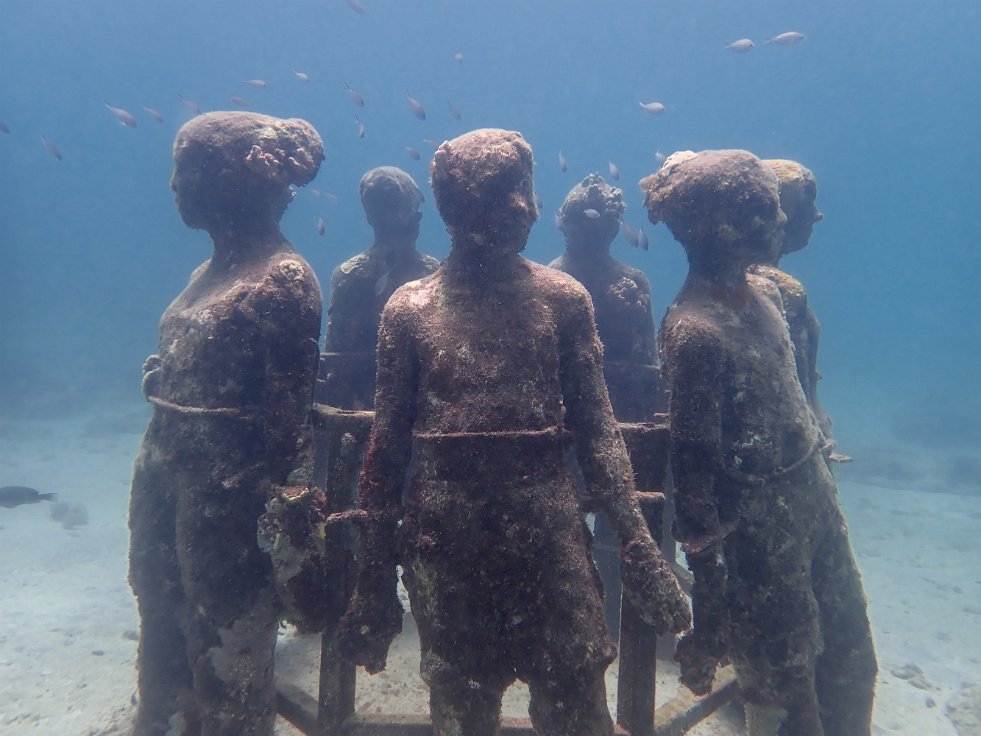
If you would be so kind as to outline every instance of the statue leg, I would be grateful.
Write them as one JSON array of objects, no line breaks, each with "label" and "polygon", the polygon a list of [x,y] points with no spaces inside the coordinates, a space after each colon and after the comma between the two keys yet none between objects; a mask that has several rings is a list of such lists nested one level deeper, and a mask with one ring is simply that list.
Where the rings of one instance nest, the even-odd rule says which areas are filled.
[{"label": "statue leg", "polygon": [[271,562],[259,550],[256,537],[257,521],[264,503],[254,487],[225,487],[220,483],[185,488],[178,509],[178,548],[187,601],[184,620],[201,732],[210,736],[272,736],[275,718],[274,655],[277,632],[278,607],[272,580]]},{"label": "statue leg", "polygon": [[471,687],[472,681],[467,683],[461,682],[453,685],[443,684],[430,687],[430,708],[435,736],[497,736],[500,731],[501,705],[504,690],[483,686]]},{"label": "statue leg", "polygon": [[815,593],[819,605],[824,648],[816,661],[817,691],[825,733],[843,736],[868,736],[871,728],[871,717],[877,668],[872,638],[860,576],[842,522],[817,551],[812,571]]},{"label": "statue leg", "polygon": [[614,727],[607,703],[604,677],[605,665],[599,670],[579,672],[577,676],[559,682],[551,679],[535,679],[528,682],[530,693],[529,714],[536,732],[542,736],[612,736]]},{"label": "statue leg", "polygon": [[184,604],[184,595],[177,558],[175,531],[176,515],[176,497],[173,485],[173,472],[168,468],[160,447],[148,432],[135,465],[129,516],[131,534],[129,579],[137,601],[140,619],[140,638],[137,656],[137,685],[139,697],[133,736],[161,736],[168,732],[168,723],[188,705],[192,682],[185,637],[180,625],[180,617]]}]

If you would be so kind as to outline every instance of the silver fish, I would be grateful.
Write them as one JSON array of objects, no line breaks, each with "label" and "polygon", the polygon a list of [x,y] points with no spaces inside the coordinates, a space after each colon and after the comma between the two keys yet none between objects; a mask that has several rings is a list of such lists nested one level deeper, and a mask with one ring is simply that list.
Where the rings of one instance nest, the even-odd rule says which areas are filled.
[{"label": "silver fish", "polygon": [[43,145],[48,154],[61,162],[63,159],[61,152],[52,142],[43,135],[40,136]]},{"label": "silver fish", "polygon": [[773,37],[765,39],[767,44],[788,45],[796,44],[805,40],[806,36],[800,32],[792,31],[788,31]]},{"label": "silver fish", "polygon": [[310,77],[307,73],[300,71],[294,70],[294,74],[297,78],[299,80],[303,82],[310,82]]},{"label": "silver fish", "polygon": [[161,124],[164,120],[163,115],[158,111],[152,108],[148,107],[143,107],[143,109],[152,119]]},{"label": "silver fish", "polygon": [[644,102],[639,103],[642,108],[647,112],[653,115],[659,115],[665,112],[667,108],[662,102],[651,101],[653,102],[642,103]]},{"label": "silver fish", "polygon": [[319,236],[324,236],[326,232],[326,223],[324,219],[320,217],[317,222],[317,232]]},{"label": "silver fish", "polygon": [[426,120],[426,113],[424,107],[419,101],[412,97],[408,91],[405,91],[407,101],[415,117],[420,120]]},{"label": "silver fish", "polygon": [[423,142],[434,149],[438,147],[439,145],[440,144],[436,141],[431,139],[423,139]]},{"label": "silver fish", "polygon": [[456,120],[461,120],[462,116],[460,111],[456,105],[448,101],[448,105],[449,111],[452,117]]},{"label": "silver fish", "polygon": [[563,218],[559,211],[554,212],[554,224],[557,229],[562,230]]},{"label": "silver fish", "polygon": [[641,250],[645,251],[649,251],[649,242],[648,238],[642,229],[640,229],[637,234],[638,234],[638,244]]},{"label": "silver fish", "polygon": [[113,106],[104,100],[105,106],[116,119],[123,125],[130,128],[137,128],[137,122],[134,116],[126,110],[122,108]]},{"label": "silver fish", "polygon": [[0,488],[0,506],[8,508],[13,508],[20,505],[37,503],[43,500],[51,501],[56,498],[56,493],[41,493],[32,488],[21,486],[5,486]]},{"label": "silver fish", "polygon": [[7,124],[2,120],[0,120],[0,132],[5,133],[10,133],[10,130]]},{"label": "silver fish", "polygon": [[654,157],[659,169],[663,165],[667,158],[668,157],[659,150],[657,150]]},{"label": "silver fish", "polygon": [[609,163],[609,173],[611,177],[614,181],[619,181],[620,177],[620,173],[618,168],[611,160]]},{"label": "silver fish", "polygon": [[337,205],[341,199],[337,195],[331,192],[323,192],[322,195],[325,199],[333,205]]},{"label": "silver fish", "polygon": [[746,38],[742,38],[729,43],[724,44],[724,49],[737,53],[746,53],[753,49],[755,45],[751,39]]},{"label": "silver fish", "polygon": [[190,99],[184,97],[180,95],[177,96],[182,104],[186,108],[191,112],[196,115],[201,113],[201,109],[199,105],[194,101]]},{"label": "silver fish", "polygon": [[232,96],[229,101],[234,105],[238,107],[245,108],[251,108],[251,102],[243,97],[237,96]]},{"label": "silver fish", "polygon": [[385,272],[384,272],[375,283],[374,292],[376,296],[382,295],[388,288],[390,280],[391,269]]},{"label": "silver fish", "polygon": [[590,219],[598,219],[600,216],[600,212],[593,208],[588,208],[583,210],[583,214]]},{"label": "silver fish", "polygon": [[366,131],[365,125],[360,120],[356,115],[355,119],[357,127],[359,138],[364,138]]},{"label": "silver fish", "polygon": [[417,161],[421,160],[421,156],[418,150],[412,147],[407,146],[406,151],[410,157]]},{"label": "silver fish", "polygon": [[535,200],[536,206],[540,213],[543,208],[543,201],[540,195],[536,194],[535,194],[534,198]]},{"label": "silver fish", "polygon": [[251,79],[249,80],[244,80],[244,84],[245,84],[257,89],[263,89],[268,86],[267,82],[261,79]]},{"label": "silver fish", "polygon": [[630,245],[635,248],[639,247],[639,239],[637,231],[625,222],[621,222],[621,232],[627,240]]},{"label": "silver fish", "polygon": [[454,54],[453,58],[456,63],[461,64],[464,62],[464,55],[462,52],[458,52]]},{"label": "silver fish", "polygon": [[365,9],[361,1],[359,0],[347,0],[348,7],[356,13],[360,15],[364,15]]},{"label": "silver fish", "polygon": [[345,88],[349,97],[354,104],[359,107],[365,107],[365,101],[362,95],[357,91],[349,86],[347,82],[344,82]]},{"label": "silver fish", "polygon": [[564,154],[560,151],[558,155],[558,160],[560,171],[564,173],[567,171],[567,162]]}]

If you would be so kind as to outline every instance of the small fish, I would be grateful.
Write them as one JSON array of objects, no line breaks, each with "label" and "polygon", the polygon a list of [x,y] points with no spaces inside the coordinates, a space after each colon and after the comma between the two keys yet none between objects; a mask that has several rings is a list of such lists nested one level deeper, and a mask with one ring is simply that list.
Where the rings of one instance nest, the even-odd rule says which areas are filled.
[{"label": "small fish", "polygon": [[355,118],[359,138],[364,138],[365,136],[366,130],[365,126],[356,115]]},{"label": "small fish", "polygon": [[126,110],[122,108],[113,106],[104,100],[105,106],[116,119],[123,125],[130,128],[137,128],[137,122],[134,116]]},{"label": "small fish", "polygon": [[310,81],[310,77],[307,73],[300,71],[294,70],[293,72],[297,79],[305,83]]},{"label": "small fish", "polygon": [[188,98],[178,95],[178,97],[182,105],[183,105],[191,112],[196,115],[201,113],[201,109],[199,105],[194,101]]},{"label": "small fish", "polygon": [[378,279],[375,284],[374,291],[375,295],[379,296],[387,290],[389,285],[391,270],[387,270]]},{"label": "small fish", "polygon": [[540,195],[536,194],[535,194],[534,198],[535,200],[536,206],[539,211],[540,212],[543,208],[543,201]]},{"label": "small fish", "polygon": [[52,501],[56,498],[56,493],[41,493],[32,488],[21,486],[5,486],[0,488],[0,506],[8,508],[13,508],[17,506],[28,504],[38,503],[43,500]]},{"label": "small fish", "polygon": [[649,251],[649,241],[647,236],[641,228],[638,232],[638,244],[641,250],[645,251]]},{"label": "small fish", "polygon": [[805,40],[806,36],[799,32],[793,31],[789,31],[770,38],[765,39],[767,44],[788,45],[793,45]]},{"label": "small fish", "polygon": [[598,219],[600,216],[600,212],[593,208],[588,208],[583,210],[583,214],[590,219]]},{"label": "small fish", "polygon": [[7,124],[1,118],[0,120],[0,132],[9,134],[10,130]]},{"label": "small fish", "polygon": [[724,49],[737,53],[746,53],[753,49],[755,45],[751,39],[747,38],[742,38],[732,42],[724,44]]},{"label": "small fish", "polygon": [[229,101],[234,105],[243,108],[247,108],[251,107],[251,102],[248,100],[240,96],[232,96]]},{"label": "small fish", "polygon": [[349,97],[354,104],[359,107],[365,107],[365,101],[362,95],[357,91],[349,86],[347,82],[344,82],[345,88]]},{"label": "small fish", "polygon": [[340,198],[335,194],[331,192],[323,192],[322,195],[325,199],[333,205],[339,204]]},{"label": "small fish", "polygon": [[424,107],[419,101],[412,97],[407,90],[405,94],[409,105],[415,117],[420,120],[426,120],[426,113]]},{"label": "small fish", "polygon": [[564,220],[559,210],[554,213],[554,225],[558,230],[562,230],[562,226]]},{"label": "small fish", "polygon": [[463,64],[465,58],[463,52],[458,52],[453,55],[454,61],[458,64]]},{"label": "small fish", "polygon": [[647,112],[653,115],[659,115],[665,112],[667,108],[662,102],[651,101],[653,102],[639,103],[642,108]]},{"label": "small fish", "polygon": [[48,154],[61,162],[63,159],[61,152],[52,142],[43,135],[40,136],[43,145]]},{"label": "small fish", "polygon": [[264,80],[260,79],[251,79],[243,81],[243,83],[257,89],[263,89],[268,87],[268,83]]},{"label": "small fish", "polygon": [[619,181],[620,177],[620,173],[618,168],[611,160],[609,163],[609,173],[611,177],[614,181]]},{"label": "small fish", "polygon": [[560,171],[564,173],[567,171],[567,162],[564,154],[560,151],[558,155],[558,160]]},{"label": "small fish", "polygon": [[152,108],[148,107],[143,107],[143,109],[152,119],[161,124],[164,120],[163,115],[158,111]]},{"label": "small fish", "polygon": [[452,117],[456,120],[461,120],[462,116],[460,111],[456,105],[449,101],[448,100],[448,105],[449,111]]},{"label": "small fish", "polygon": [[667,158],[668,157],[659,150],[654,153],[655,154],[654,158],[659,168],[663,165]]},{"label": "small fish", "polygon": [[437,141],[430,139],[423,139],[423,143],[435,149],[440,145]]},{"label": "small fish", "polygon": [[631,247],[638,248],[639,246],[639,239],[638,232],[627,223],[625,222],[621,222],[621,231]]},{"label": "small fish", "polygon": [[326,223],[324,219],[320,217],[317,222],[317,232],[319,236],[324,236],[326,232]]},{"label": "small fish", "polygon": [[365,10],[364,6],[360,0],[347,0],[347,4],[350,9],[356,13],[360,15],[365,15]]},{"label": "small fish", "polygon": [[412,147],[407,146],[406,151],[410,157],[417,161],[421,160],[421,156],[418,150]]}]

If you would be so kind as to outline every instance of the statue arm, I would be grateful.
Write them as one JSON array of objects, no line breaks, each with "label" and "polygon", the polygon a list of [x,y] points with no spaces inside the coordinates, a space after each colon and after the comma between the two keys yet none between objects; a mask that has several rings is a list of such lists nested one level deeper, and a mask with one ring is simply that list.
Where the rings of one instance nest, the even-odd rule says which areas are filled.
[{"label": "statue arm", "polygon": [[359,507],[368,513],[368,519],[361,528],[357,549],[357,567],[355,591],[338,630],[338,641],[345,657],[373,673],[384,669],[388,649],[401,628],[403,610],[397,595],[397,555],[395,536],[401,512],[401,494],[403,481],[410,459],[418,372],[414,347],[408,326],[408,317],[396,302],[384,310],[378,339],[375,417],[359,483]]}]

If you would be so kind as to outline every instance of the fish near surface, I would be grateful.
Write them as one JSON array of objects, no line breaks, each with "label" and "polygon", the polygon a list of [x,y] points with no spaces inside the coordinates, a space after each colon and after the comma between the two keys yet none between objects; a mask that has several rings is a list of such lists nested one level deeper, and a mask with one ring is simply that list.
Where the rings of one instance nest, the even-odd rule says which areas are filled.
[{"label": "fish near surface", "polygon": [[326,223],[324,219],[320,217],[317,222],[317,232],[319,236],[324,236],[326,232]]},{"label": "fish near surface", "polygon": [[420,120],[426,120],[426,114],[424,106],[407,91],[406,94],[407,101],[415,117]]},{"label": "fish near surface", "polygon": [[55,144],[54,144],[42,134],[40,138],[45,149],[50,156],[60,161],[63,160],[62,154]]},{"label": "fish near surface", "polygon": [[164,120],[163,116],[160,112],[153,108],[147,107],[143,107],[143,110],[154,120],[159,123],[162,123]]},{"label": "fish near surface", "polygon": [[564,154],[560,151],[558,155],[558,160],[560,171],[564,173],[567,171],[567,162]]},{"label": "fish near surface", "polygon": [[662,102],[651,101],[653,102],[639,103],[644,110],[650,114],[655,115],[659,115],[665,112],[667,108]]},{"label": "fish near surface", "polygon": [[725,49],[737,53],[746,53],[753,49],[755,45],[751,39],[746,38],[742,38],[730,43],[725,44]]},{"label": "fish near surface", "polygon": [[610,161],[609,164],[609,172],[612,179],[616,181],[620,180],[620,173],[618,168],[614,162]]},{"label": "fish near surface", "polygon": [[22,486],[5,486],[0,488],[0,506],[8,508],[13,508],[17,506],[28,504],[38,503],[43,500],[52,501],[56,498],[56,493],[41,493],[33,488]]},{"label": "fish near surface", "polygon": [[262,89],[267,88],[268,84],[265,80],[259,79],[251,79],[243,81],[243,83],[257,89]]},{"label": "fish near surface", "polygon": [[364,138],[365,136],[366,130],[365,126],[361,120],[355,115],[355,119],[358,132],[359,138]]},{"label": "fish near surface", "polygon": [[299,81],[304,82],[310,82],[310,77],[307,73],[300,71],[294,70],[294,74]]},{"label": "fish near surface", "polygon": [[345,89],[349,97],[354,104],[359,107],[365,107],[365,101],[362,95],[357,91],[349,86],[348,82],[344,82]]},{"label": "fish near surface", "polygon": [[765,39],[767,44],[785,45],[791,45],[796,44],[805,40],[806,36],[799,32],[793,31],[789,31],[770,38]]},{"label": "fish near surface", "polygon": [[130,128],[137,128],[137,122],[134,116],[126,110],[122,108],[113,106],[104,100],[105,106],[116,119],[123,125]]},{"label": "fish near surface", "polygon": [[178,98],[183,106],[191,112],[196,115],[201,113],[201,108],[195,101],[184,97],[178,94]]},{"label": "fish near surface", "polygon": [[411,158],[417,161],[421,160],[421,156],[418,150],[412,147],[406,146],[406,151]]}]

